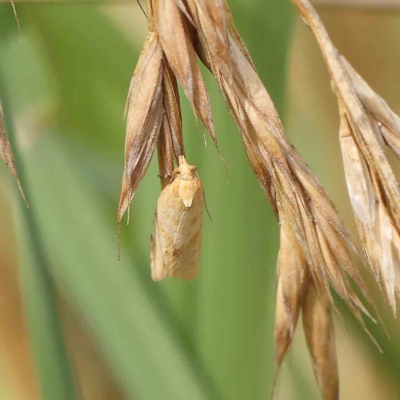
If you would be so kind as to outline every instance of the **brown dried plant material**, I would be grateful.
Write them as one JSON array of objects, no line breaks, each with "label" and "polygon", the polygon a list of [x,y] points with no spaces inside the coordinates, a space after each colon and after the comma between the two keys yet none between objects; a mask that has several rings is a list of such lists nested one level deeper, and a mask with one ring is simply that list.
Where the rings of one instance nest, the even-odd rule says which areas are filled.
[{"label": "brown dried plant material", "polygon": [[[212,18],[202,11],[206,9],[204,0],[190,0],[188,9],[191,13],[190,18],[200,39],[201,53],[206,55],[221,91],[234,118],[241,132],[244,145],[253,168],[271,202],[280,221],[291,221],[295,241],[302,247],[307,264],[312,271],[315,279],[320,280],[328,292],[330,283],[336,290],[337,280],[329,279],[335,274],[329,274],[327,265],[321,253],[319,241],[322,239],[336,257],[349,254],[348,247],[357,252],[357,248],[326,192],[286,138],[283,127],[273,103],[256,72],[245,47],[232,24],[230,13],[226,17],[226,35],[208,35],[210,27],[206,20]],[[366,294],[365,285],[358,271],[349,257],[344,264],[342,258],[336,263],[331,263],[331,268],[342,269],[351,276]],[[227,36],[231,59],[229,63],[214,50],[225,45]],[[345,294],[347,299],[354,297],[349,286],[346,291],[340,290]],[[219,41],[219,45],[211,43],[210,36]],[[316,225],[320,232],[320,240],[316,232]],[[279,198],[280,206],[276,206]]]},{"label": "brown dried plant material", "polygon": [[12,172],[17,183],[18,188],[22,197],[28,207],[28,204],[23,190],[20,182],[16,168],[12,151],[11,146],[8,139],[4,123],[4,117],[3,112],[2,105],[0,102],[0,155],[3,160],[7,166]]},{"label": "brown dried plant material", "polygon": [[163,121],[163,97],[162,82],[163,72],[162,51],[157,33],[151,32],[148,36],[137,65],[130,85],[126,107],[127,125],[125,148],[125,164],[118,215],[118,223],[120,222],[132,199],[149,165],[156,146]]},{"label": "brown dried plant material", "polygon": [[159,174],[160,179],[161,183],[161,188],[163,189],[169,184],[174,168],[174,157],[171,133],[169,124],[166,114],[164,117],[162,128],[162,132],[159,137],[157,147],[158,152]]},{"label": "brown dried plant material", "polygon": [[182,132],[182,120],[179,99],[179,94],[176,79],[171,70],[165,56],[163,62],[164,67],[163,82],[163,87],[164,95],[163,100],[164,110],[163,123],[157,147],[158,149],[159,174],[161,181],[161,186],[163,190],[169,183],[174,169],[174,159],[184,154],[184,148]]},{"label": "brown dried plant material", "polygon": [[400,187],[385,154],[384,143],[388,145],[399,158],[400,154],[400,118],[392,111],[384,100],[376,94],[337,50],[332,43],[317,13],[308,0],[292,0],[311,29],[319,44],[331,77],[333,90],[338,99],[341,121],[340,140],[349,195],[353,209],[364,255],[378,283],[383,282],[389,303],[396,314],[395,294],[399,295],[400,283],[397,277],[400,273]]},{"label": "brown dried plant material", "polygon": [[331,308],[330,300],[325,292],[322,288],[317,288],[314,281],[310,280],[304,300],[302,309],[303,325],[307,344],[312,361],[314,373],[318,384],[323,394],[324,400],[339,400],[339,387],[338,370],[333,322],[330,308]]},{"label": "brown dried plant material", "polygon": [[[205,200],[202,185],[193,167],[186,163],[182,132],[182,121],[177,81],[181,84],[194,112],[201,119],[217,146],[209,99],[197,61],[198,57],[213,74],[229,109],[239,129],[249,161],[269,200],[280,224],[281,244],[277,265],[278,285],[275,328],[276,360],[279,368],[292,341],[299,315],[302,309],[305,332],[318,382],[327,400],[338,399],[337,368],[331,311],[333,304],[332,288],[342,298],[367,332],[362,314],[370,315],[350,284],[352,279],[368,302],[372,303],[365,284],[352,259],[352,254],[364,256],[373,264],[382,257],[381,248],[389,249],[391,243],[400,244],[400,238],[394,228],[390,232],[391,241],[387,239],[388,227],[400,215],[395,182],[386,163],[375,165],[383,153],[381,146],[385,142],[400,154],[400,124],[379,100],[371,105],[371,94],[365,83],[354,78],[359,87],[350,85],[349,76],[354,73],[331,45],[323,52],[328,64],[333,60],[333,85],[343,105],[342,141],[349,166],[350,181],[360,178],[353,190],[357,210],[360,235],[365,238],[361,251],[356,245],[326,191],[288,140],[274,104],[257,73],[248,51],[237,30],[225,0],[147,0],[150,32],[132,81],[127,104],[128,117],[124,175],[118,221],[120,221],[146,171],[157,145],[162,191],[157,204],[151,243],[151,267],[153,280],[161,280],[169,276],[192,280],[197,275],[200,253],[202,218]],[[293,0],[303,14],[310,13],[308,22],[321,42],[329,40],[307,0]],[[397,253],[393,252],[383,276],[389,291],[393,292],[390,262],[394,263]],[[373,142],[377,145],[377,151],[366,151]],[[381,269],[376,268],[376,275],[381,276]],[[180,165],[174,170],[176,160]]]},{"label": "brown dried plant material", "polygon": [[173,72],[182,86],[186,95],[190,102],[195,113],[201,120],[207,129],[218,150],[218,145],[211,113],[211,108],[207,91],[198,65],[195,51],[192,43],[189,39],[184,27],[183,18],[175,0],[154,0],[153,4],[154,20],[155,28],[160,36],[163,50]]},{"label": "brown dried plant material", "polygon": [[294,333],[301,308],[304,292],[308,282],[308,267],[305,259],[303,250],[296,239],[291,225],[283,221],[280,230],[280,247],[277,264],[278,274],[278,282],[275,327],[276,361],[279,367],[293,339]]},{"label": "brown dried plant material", "polygon": [[[198,56],[215,76],[221,92],[240,131],[245,149],[252,167],[272,205],[281,226],[281,245],[278,260],[278,286],[275,327],[276,359],[279,368],[291,342],[301,306],[306,295],[307,305],[302,307],[307,321],[309,345],[316,367],[316,375],[326,399],[335,399],[338,395],[337,368],[330,308],[333,301],[330,291],[332,287],[343,299],[366,330],[362,314],[370,315],[349,284],[349,277],[355,282],[368,302],[372,302],[360,273],[352,260],[351,253],[361,254],[325,190],[287,139],[276,109],[255,69],[245,45],[237,32],[227,6],[224,1],[225,15],[216,20],[211,14],[218,9],[221,3],[204,0],[183,0],[177,3],[185,20],[186,35],[191,37]],[[313,295],[314,286],[305,294],[305,287],[310,278],[317,285],[320,293],[314,308],[308,303]],[[320,323],[319,328],[327,330],[319,333],[322,343],[314,339],[318,332],[310,329]],[[324,363],[324,357],[329,361],[332,371]],[[218,50],[227,47],[229,51],[222,52]]]},{"label": "brown dried plant material", "polygon": [[368,110],[377,122],[377,124],[386,143],[393,151],[397,157],[400,157],[400,117],[391,110],[386,101],[373,91],[372,89],[354,69],[348,61],[342,56],[340,58],[344,67],[359,98],[364,107]]},{"label": "brown dried plant material", "polygon": [[176,158],[185,154],[182,131],[182,120],[180,104],[180,100],[177,82],[175,75],[173,73],[165,56],[163,57],[164,72],[163,79],[164,101],[164,110],[172,140],[174,152]]},{"label": "brown dried plant material", "polygon": [[186,280],[195,279],[197,276],[200,258],[201,237],[202,229],[202,219],[204,207],[204,196],[202,184],[196,172],[196,167],[188,164],[184,156],[179,158],[179,166],[173,173],[171,182],[164,188],[158,200],[155,214],[151,239],[151,251],[150,256],[151,260],[152,280],[159,281],[167,277],[174,277]]}]

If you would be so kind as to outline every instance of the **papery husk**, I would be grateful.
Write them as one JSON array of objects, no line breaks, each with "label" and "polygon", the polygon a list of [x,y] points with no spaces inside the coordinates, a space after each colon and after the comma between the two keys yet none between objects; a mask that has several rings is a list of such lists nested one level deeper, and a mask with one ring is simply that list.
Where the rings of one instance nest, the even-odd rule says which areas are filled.
[{"label": "papery husk", "polygon": [[311,358],[315,377],[323,395],[324,400],[339,400],[339,384],[338,369],[335,340],[334,329],[331,311],[331,306],[329,298],[322,288],[317,288],[314,281],[310,280],[303,303],[302,312],[303,326],[307,344]]},{"label": "papery husk", "polygon": [[193,45],[185,31],[183,20],[180,12],[175,0],[154,0],[153,5],[154,19],[155,27],[160,36],[163,50],[170,66],[174,74],[182,86],[186,95],[189,100],[194,111],[207,129],[218,150],[218,144],[213,123],[210,103],[207,91],[198,65],[195,51]]},{"label": "papery husk", "polygon": [[384,100],[375,93],[333,45],[316,11],[308,0],[292,0],[311,29],[319,44],[331,77],[333,90],[338,99],[341,121],[340,138],[347,184],[351,203],[354,211],[363,253],[378,284],[383,281],[389,303],[396,314],[395,292],[399,292],[398,280],[395,276],[400,273],[400,264],[396,261],[399,257],[399,251],[394,242],[400,231],[400,187],[386,156],[384,147],[385,142],[399,158],[400,154],[400,118],[392,111]]},{"label": "papery husk", "polygon": [[303,250],[297,241],[292,227],[288,222],[281,223],[280,236],[280,247],[277,264],[278,274],[278,282],[276,306],[275,329],[276,361],[278,367],[280,366],[287,351],[293,339],[294,333],[301,308],[304,292],[308,282],[308,269]]},{"label": "papery husk", "polygon": [[[247,154],[254,170],[264,189],[273,205],[280,221],[287,219],[291,221],[297,239],[303,249],[307,262],[315,277],[322,283],[329,295],[330,283],[335,287],[335,283],[331,278],[333,274],[328,274],[326,264],[321,252],[318,238],[314,224],[317,223],[327,246],[342,259],[333,266],[339,270],[343,268],[355,281],[370,302],[365,284],[350,256],[350,249],[358,255],[359,250],[326,192],[301,158],[285,137],[283,128],[273,103],[248,59],[245,51],[229,35],[234,75],[234,84],[229,86],[228,77],[224,77],[223,68],[218,69],[218,64],[210,63],[216,71],[217,81],[237,124],[240,129]],[[349,286],[346,295],[348,299],[354,295]],[[278,197],[281,204],[278,214],[276,203]],[[349,300],[351,307],[355,304]]]},{"label": "papery husk", "polygon": [[159,169],[159,176],[162,190],[170,183],[174,168],[174,154],[171,131],[169,122],[165,113],[162,126],[157,145],[157,150]]},{"label": "papery husk", "polygon": [[120,222],[132,199],[150,163],[156,146],[163,121],[163,74],[162,51],[157,32],[151,32],[148,36],[137,65],[130,85],[126,107],[127,122],[125,148],[125,163],[118,215],[118,222]]}]

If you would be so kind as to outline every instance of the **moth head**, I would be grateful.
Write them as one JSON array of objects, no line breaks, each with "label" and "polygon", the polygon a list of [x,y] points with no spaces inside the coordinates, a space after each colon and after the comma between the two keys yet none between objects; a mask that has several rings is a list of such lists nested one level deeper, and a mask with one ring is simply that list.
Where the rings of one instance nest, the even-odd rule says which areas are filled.
[{"label": "moth head", "polygon": [[192,179],[195,174],[197,175],[197,170],[196,166],[189,165],[186,160],[184,156],[180,156],[179,159],[179,166],[174,172],[176,177],[178,177],[181,179],[188,180]]}]

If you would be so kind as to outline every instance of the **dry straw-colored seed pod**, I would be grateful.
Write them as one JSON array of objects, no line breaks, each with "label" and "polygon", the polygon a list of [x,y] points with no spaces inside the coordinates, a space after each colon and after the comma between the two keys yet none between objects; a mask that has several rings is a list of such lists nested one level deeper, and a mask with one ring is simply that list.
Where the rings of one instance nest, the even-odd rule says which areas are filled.
[{"label": "dry straw-colored seed pod", "polygon": [[174,161],[184,154],[184,148],[182,132],[182,121],[178,90],[176,78],[173,74],[165,57],[163,58],[164,71],[163,80],[164,102],[164,111],[163,122],[157,146],[158,152],[159,174],[162,190],[169,183],[173,173],[174,167]]},{"label": "dry straw-colored seed pod", "polygon": [[[341,139],[350,194],[357,218],[362,245],[360,250],[350,234],[326,191],[288,140],[274,104],[256,71],[247,49],[237,31],[225,0],[147,0],[150,33],[132,81],[128,102],[128,121],[125,158],[125,170],[118,222],[130,203],[157,146],[162,192],[158,200],[151,242],[151,266],[153,280],[161,280],[168,276],[190,279],[196,278],[199,263],[204,195],[200,179],[184,157],[181,116],[177,83],[179,82],[193,109],[217,144],[208,95],[197,62],[198,57],[214,75],[219,88],[238,127],[251,165],[272,206],[281,228],[281,242],[278,260],[278,285],[275,328],[276,360],[279,368],[292,341],[298,318],[302,311],[305,332],[317,380],[326,400],[337,400],[339,391],[337,367],[331,310],[333,303],[332,288],[343,299],[368,334],[361,314],[370,315],[351,285],[352,280],[368,303],[372,303],[363,279],[352,258],[354,254],[374,264],[377,280],[382,276],[393,307],[393,267],[400,243],[397,227],[400,221],[400,191],[383,154],[382,146],[385,142],[400,155],[400,123],[382,100],[371,94],[371,90],[344,61],[331,43],[323,26],[308,0],[292,0],[317,37],[330,70],[334,89],[342,105]],[[386,249],[386,260],[382,261],[382,249]],[[368,151],[373,143],[377,149]],[[174,171],[175,162],[180,164]]]},{"label": "dry straw-colored seed pod", "polygon": [[[221,2],[210,2],[206,0],[189,0],[179,2],[182,13],[187,19],[191,29],[187,29],[187,35],[192,37],[198,55],[215,76],[222,94],[239,128],[250,163],[272,205],[281,225],[281,247],[278,263],[278,269],[284,271],[279,277],[277,299],[277,310],[275,330],[275,338],[277,346],[277,364],[281,363],[291,341],[302,298],[303,287],[301,279],[295,279],[297,284],[292,281],[284,279],[286,272],[293,270],[294,261],[285,256],[285,240],[289,231],[291,249],[296,249],[302,270],[299,274],[312,277],[332,303],[333,299],[330,293],[331,287],[344,299],[359,321],[364,325],[361,313],[367,313],[362,303],[349,284],[347,276],[354,280],[368,301],[371,301],[362,278],[351,258],[351,251],[358,255],[358,249],[328,195],[300,156],[288,141],[274,105],[255,69],[245,45],[236,31],[226,3],[220,8]],[[219,17],[217,23],[212,13],[225,9],[225,15]],[[229,52],[217,51],[228,46]]]},{"label": "dry straw-colored seed pod", "polygon": [[202,221],[204,206],[204,194],[201,181],[197,174],[196,167],[188,164],[183,155],[179,159],[179,167],[173,172],[171,181],[163,190],[158,200],[153,225],[153,231],[151,237],[151,262],[152,280],[159,281],[167,277],[180,278],[186,280],[196,279],[200,260],[200,253],[202,233]]},{"label": "dry straw-colored seed pod", "polygon": [[300,312],[304,294],[308,281],[308,269],[303,250],[296,239],[291,225],[283,221],[280,230],[280,247],[277,264],[278,274],[278,284],[276,306],[275,331],[276,361],[279,368],[287,351],[292,341]]},{"label": "dry straw-colored seed pod", "polygon": [[148,36],[137,65],[130,85],[126,107],[127,123],[125,149],[125,164],[118,215],[118,222],[120,222],[149,166],[156,146],[163,121],[163,87],[162,82],[163,72],[162,51],[157,32],[151,32]]},{"label": "dry straw-colored seed pod", "polygon": [[339,400],[339,389],[338,368],[334,332],[333,322],[331,314],[331,305],[328,297],[323,288],[317,288],[315,282],[311,279],[307,289],[303,305],[302,313],[304,330],[308,348],[311,356],[314,373],[318,384],[323,394],[325,400]]},{"label": "dry straw-colored seed pod", "polygon": [[152,9],[154,14],[154,25],[160,37],[163,50],[170,66],[191,104],[193,110],[207,129],[218,150],[218,145],[216,137],[208,94],[197,62],[196,53],[192,42],[186,32],[183,17],[175,0],[154,0]]}]

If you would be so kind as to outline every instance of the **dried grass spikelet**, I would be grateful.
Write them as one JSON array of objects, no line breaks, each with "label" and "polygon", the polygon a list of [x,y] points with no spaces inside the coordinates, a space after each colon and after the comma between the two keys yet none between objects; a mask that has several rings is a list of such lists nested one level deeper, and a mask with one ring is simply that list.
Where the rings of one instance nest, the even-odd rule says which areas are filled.
[{"label": "dried grass spikelet", "polygon": [[174,169],[174,161],[185,154],[182,133],[182,121],[178,90],[176,78],[173,74],[164,56],[164,73],[163,80],[164,102],[164,111],[163,122],[157,148],[158,149],[159,174],[161,181],[161,186],[163,190],[168,183],[169,185]]},{"label": "dried grass spikelet", "polygon": [[[162,192],[158,202],[152,238],[151,263],[153,279],[160,280],[167,276],[173,276],[192,280],[197,274],[201,240],[201,219],[204,201],[202,188],[200,180],[192,171],[196,168],[186,164],[182,132],[182,120],[177,82],[177,76],[182,84],[194,110],[209,130],[212,137],[216,141],[208,97],[190,41],[178,55],[178,48],[170,45],[171,38],[167,34],[173,34],[172,27],[179,32],[179,21],[180,17],[174,2],[148,1],[149,33],[138,62],[130,85],[126,107],[127,126],[125,148],[125,164],[117,222],[119,235],[119,224],[146,172],[157,146],[159,169]],[[163,21],[167,21],[166,15],[171,15],[175,26],[162,23],[158,26],[160,14]],[[190,228],[195,230],[189,242],[184,242],[190,233]],[[175,162],[179,162],[179,167],[174,170]],[[162,41],[159,33],[155,28],[156,24],[162,36]],[[189,185],[193,189],[191,195],[188,190]]]},{"label": "dried grass spikelet", "polygon": [[312,361],[314,373],[319,386],[323,394],[324,400],[339,400],[339,387],[338,370],[333,321],[331,313],[331,306],[329,298],[323,288],[318,288],[314,280],[310,279],[303,303],[302,312],[303,325],[307,344]]},{"label": "dried grass spikelet", "polygon": [[151,239],[151,267],[153,280],[158,281],[168,277],[174,277],[189,280],[197,278],[200,255],[203,209],[204,211],[204,197],[203,188],[195,167],[188,164],[183,155],[179,159],[179,167],[173,172],[171,181],[163,190],[158,200]]},{"label": "dried grass spikelet", "polygon": [[308,283],[308,269],[303,250],[296,239],[295,234],[291,225],[283,220],[280,227],[280,247],[277,264],[278,276],[278,282],[276,306],[275,331],[276,355],[276,362],[279,367],[287,350],[292,342],[300,311],[305,289]]},{"label": "dried grass spikelet", "polygon": [[184,24],[184,20],[179,10],[176,0],[152,0],[152,7],[154,14],[154,24],[160,38],[165,55],[174,74],[182,86],[186,95],[190,102],[193,110],[207,129],[215,145],[218,150],[218,145],[211,113],[211,108],[207,91],[198,65],[195,51],[192,43],[186,32]]},{"label": "dried grass spikelet", "polygon": [[4,121],[4,117],[3,112],[2,105],[0,102],[0,155],[3,160],[7,166],[11,171],[17,183],[18,188],[22,197],[28,207],[28,204],[22,187],[20,182],[15,164],[13,155],[10,143],[7,136]]},{"label": "dried grass spikelet", "polygon": [[[285,136],[284,130],[274,105],[256,71],[245,46],[235,28],[226,3],[222,1],[188,0],[177,3],[186,22],[187,34],[191,36],[198,55],[215,76],[222,94],[240,131],[245,149],[252,167],[272,205],[281,226],[281,244],[278,262],[279,277],[277,299],[277,309],[275,326],[276,358],[279,367],[292,340],[301,305],[304,300],[306,283],[310,277],[323,292],[328,301],[332,302],[331,287],[341,296],[365,329],[362,313],[369,314],[349,283],[350,277],[360,289],[367,301],[372,302],[364,282],[351,257],[351,253],[359,254],[360,252],[324,189]],[[334,398],[338,389],[331,386],[332,393],[326,398]],[[324,378],[327,369],[320,369],[320,380]],[[213,16],[219,13],[218,20]],[[226,48],[230,51],[220,51]]]},{"label": "dried grass spikelet", "polygon": [[340,140],[349,195],[355,217],[364,255],[378,283],[382,281],[392,310],[396,313],[395,295],[400,293],[400,187],[385,154],[385,143],[400,158],[400,119],[388,106],[385,101],[376,94],[336,49],[332,43],[317,13],[308,0],[293,0],[314,34],[319,44],[331,77],[333,90],[338,99],[341,121]]},{"label": "dried grass spikelet", "polygon": [[[362,313],[370,315],[350,285],[350,279],[357,285],[366,300],[371,303],[365,284],[352,259],[352,254],[361,254],[325,190],[287,139],[276,109],[256,71],[246,47],[237,31],[225,0],[148,0],[149,38],[138,64],[131,86],[127,107],[128,115],[125,167],[118,222],[126,210],[146,170],[156,146],[158,150],[160,177],[163,190],[158,201],[153,231],[151,257],[153,279],[160,280],[167,276],[194,278],[197,272],[201,239],[201,217],[204,205],[204,196],[201,183],[185,161],[177,80],[181,84],[194,112],[207,128],[217,145],[208,96],[197,63],[196,55],[212,72],[229,109],[239,129],[248,158],[273,208],[281,227],[281,245],[278,260],[278,287],[275,332],[277,365],[280,365],[291,343],[301,308],[307,324],[306,333],[312,357],[316,366],[316,376],[327,400],[337,398],[338,387],[333,378],[337,373],[330,308],[333,303],[332,288],[340,295],[365,329]],[[187,186],[192,203],[179,193],[181,185]],[[316,340],[316,325],[321,330],[321,341]],[[324,363],[324,357],[330,361],[331,372]],[[173,166],[178,159],[179,167],[174,171]]]},{"label": "dried grass spikelet", "polygon": [[[119,224],[148,168],[161,134],[163,138],[159,147],[160,163],[160,174],[164,180],[164,187],[173,169],[171,159],[175,159],[184,154],[182,134],[182,126],[177,79],[182,86],[195,112],[209,132],[217,148],[218,146],[212,119],[210,103],[204,82],[200,72],[192,42],[188,38],[185,31],[183,18],[179,11],[175,0],[148,0],[148,7],[149,33],[137,65],[130,85],[126,107],[127,125],[125,149],[125,164],[118,215]],[[160,148],[165,145],[170,147],[166,156]],[[169,158],[168,162],[165,157]]]},{"label": "dried grass spikelet", "polygon": [[163,121],[163,73],[162,50],[157,33],[151,31],[147,38],[130,85],[126,107],[127,125],[125,148],[125,164],[118,215],[119,224],[148,168],[156,146]]},{"label": "dried grass spikelet", "polygon": [[[189,32],[197,46],[198,54],[207,57],[207,63],[216,77],[221,91],[240,130],[245,148],[253,168],[271,202],[281,223],[285,220],[289,221],[296,240],[304,251],[304,256],[316,279],[320,280],[328,291],[330,283],[337,290],[339,287],[321,253],[320,241],[324,240],[324,246],[330,248],[338,259],[336,264],[332,264],[330,268],[336,268],[353,278],[368,298],[365,285],[349,254],[351,248],[357,253],[357,248],[326,192],[287,139],[282,125],[273,103],[255,70],[245,46],[235,29],[226,3],[197,0],[190,0],[182,13],[194,24],[194,31],[197,36],[193,38],[193,30]],[[216,8],[225,10],[224,18],[220,17],[220,27],[212,26],[214,19],[211,14]],[[214,31],[225,28],[225,33],[214,34],[210,32],[211,26]],[[218,48],[229,47],[229,52],[217,52]],[[341,290],[349,299],[353,297],[348,291]],[[229,59],[224,58],[229,53]]]}]

